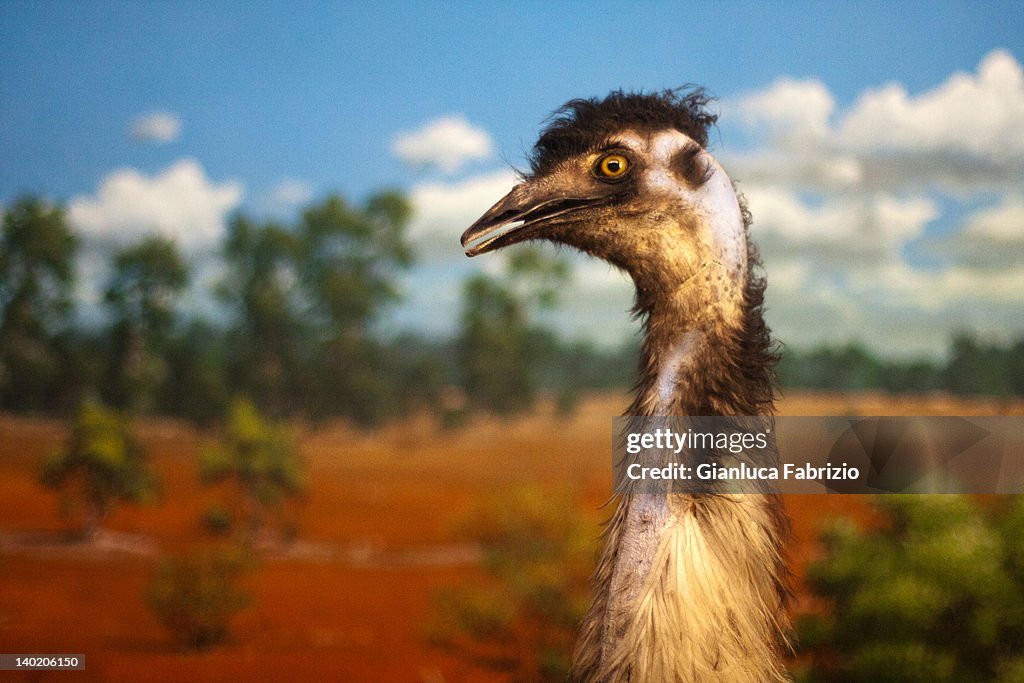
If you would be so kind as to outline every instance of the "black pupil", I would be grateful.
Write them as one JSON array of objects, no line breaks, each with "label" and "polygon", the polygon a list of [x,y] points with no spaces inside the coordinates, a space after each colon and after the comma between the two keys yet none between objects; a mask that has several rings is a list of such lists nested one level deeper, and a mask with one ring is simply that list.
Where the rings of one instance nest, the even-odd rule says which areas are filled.
[{"label": "black pupil", "polygon": [[607,161],[606,164],[607,171],[614,174],[619,172],[621,169],[621,161],[613,159]]}]

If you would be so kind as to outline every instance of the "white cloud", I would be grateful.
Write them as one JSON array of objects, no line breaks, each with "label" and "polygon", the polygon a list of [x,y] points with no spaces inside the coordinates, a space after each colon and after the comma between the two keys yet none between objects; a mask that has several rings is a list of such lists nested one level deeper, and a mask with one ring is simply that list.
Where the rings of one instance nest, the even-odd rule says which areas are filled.
[{"label": "white cloud", "polygon": [[[761,145],[747,152],[722,159],[746,197],[753,216],[753,236],[763,249],[769,282],[769,321],[782,339],[796,346],[858,339],[884,353],[942,352],[952,331],[962,326],[1003,338],[1024,333],[1024,202],[1018,186],[1024,174],[1024,71],[1014,55],[998,49],[985,56],[972,73],[955,73],[924,92],[911,93],[899,82],[865,90],[848,107],[839,107],[827,86],[818,80],[781,79],[762,90],[736,97],[729,106]],[[967,210],[962,220],[946,208],[957,201]]]},{"label": "white cloud", "polygon": [[831,196],[816,204],[804,202],[795,191],[780,186],[754,186],[745,188],[744,193],[753,216],[756,239],[764,245],[772,244],[773,240],[790,247],[815,245],[827,247],[834,256],[844,258],[857,254],[897,259],[902,245],[924,234],[925,226],[939,215],[938,208],[932,200],[926,197],[900,198],[882,193],[855,197]]},{"label": "white cloud", "polygon": [[461,113],[442,117],[429,122],[414,131],[401,133],[392,141],[391,151],[399,159],[405,163],[415,167],[435,167],[447,174],[457,173],[468,161],[490,159],[493,153],[493,144],[490,136],[486,131],[472,126]]},{"label": "white cloud", "polygon": [[283,178],[275,184],[271,190],[270,195],[271,200],[277,203],[292,206],[307,203],[313,198],[314,192],[313,186],[309,181],[293,178]]},{"label": "white cloud", "polygon": [[637,334],[640,326],[630,313],[634,302],[634,286],[628,275],[599,259],[569,251],[572,270],[571,280],[560,293],[560,308],[548,316],[548,320],[567,338],[589,340],[603,346],[614,347]]},{"label": "white cloud", "polygon": [[970,216],[963,233],[970,237],[1006,244],[1024,244],[1024,196],[1017,194],[1013,194],[1006,197],[997,205],[979,210]]},{"label": "white cloud", "polygon": [[226,214],[237,207],[243,195],[241,183],[230,181],[216,183],[207,178],[203,168],[196,160],[185,158],[153,176],[147,176],[134,169],[128,168],[113,171],[105,177],[94,195],[79,195],[72,198],[68,206],[69,219],[75,227],[87,235],[124,241],[134,240],[145,234],[157,233],[174,239],[183,247],[211,244],[223,236]]},{"label": "white cloud", "polygon": [[410,226],[410,236],[425,245],[442,244],[442,251],[449,249],[449,242],[454,244],[454,253],[461,254],[458,239],[464,231],[492,205],[509,192],[517,180],[513,171],[504,169],[452,183],[421,183],[413,187],[409,195],[413,210],[413,217]]},{"label": "white cloud", "polygon": [[1024,155],[1024,70],[1012,55],[1004,50],[995,50],[987,55],[978,66],[977,74],[955,73],[940,86],[912,97],[901,84],[893,83],[864,93],[840,122],[837,130],[840,143],[846,148],[871,151],[952,152],[999,158]]},{"label": "white cloud", "polygon": [[851,300],[847,305],[851,310],[859,310],[862,316],[870,317],[888,311],[912,310],[918,318],[935,318],[936,322],[967,317],[979,317],[985,311],[996,313],[990,316],[989,327],[1006,327],[1005,317],[1009,315],[1024,316],[1024,302],[1020,297],[1020,283],[1024,281],[1024,266],[1016,264],[998,272],[987,272],[968,267],[956,266],[949,268],[927,270],[914,268],[904,263],[895,262],[848,272],[844,284],[844,294],[850,299],[863,302],[869,305],[855,306]]},{"label": "white cloud", "polygon": [[166,144],[175,140],[180,136],[182,125],[180,117],[173,113],[165,111],[152,111],[136,117],[129,126],[129,135],[135,140],[157,144]]},{"label": "white cloud", "polygon": [[282,178],[275,183],[266,194],[262,203],[267,209],[274,213],[284,213],[307,204],[313,199],[315,192],[313,185],[309,181],[296,178]]},{"label": "white cloud", "polygon": [[742,121],[750,127],[773,135],[788,146],[803,147],[822,144],[832,151],[839,150],[849,153],[956,153],[995,158],[1019,157],[1024,154],[1024,67],[1006,50],[994,50],[979,63],[976,74],[956,73],[935,88],[913,96],[899,82],[864,91],[847,111],[836,113],[835,100],[827,86],[819,81],[781,78],[765,89],[741,96],[734,102]]},{"label": "white cloud", "polygon": [[[1024,198],[1019,194],[1008,194],[998,203],[977,209],[967,216],[961,228],[945,236],[923,240],[921,247],[923,252],[960,266],[991,273],[1011,267],[1024,261]],[[1024,278],[1010,290],[1024,299]]]},{"label": "white cloud", "polygon": [[81,303],[90,308],[97,309],[103,303],[103,293],[109,277],[111,260],[109,254],[104,250],[90,247],[86,244],[86,248],[81,250],[77,256],[76,299]]},{"label": "white cloud", "polygon": [[845,111],[836,111],[832,94],[821,81],[781,78],[764,90],[748,93],[731,101],[740,121],[769,144],[754,154],[735,154],[726,159],[734,176],[759,182],[784,182],[826,191],[854,187],[889,190],[940,187],[957,195],[980,190],[1004,190],[1024,176],[1024,67],[1006,50],[994,50],[981,61],[975,73],[956,73],[931,90],[912,95],[901,84],[892,83],[866,91]]},{"label": "white cloud", "polygon": [[623,271],[602,260],[574,252],[572,263],[574,280],[587,284],[590,291],[619,291],[625,289],[631,295],[633,290],[631,278]]},{"label": "white cloud", "polygon": [[805,348],[823,343],[841,344],[857,340],[886,355],[942,354],[953,331],[969,326],[984,335],[1005,339],[1021,334],[1020,320],[1024,320],[1024,299],[1020,297],[1024,268],[1015,264],[1000,272],[987,272],[965,267],[930,269],[916,268],[903,261],[892,260],[884,263],[863,262],[854,268],[833,270],[802,258],[766,260],[769,286],[767,291],[768,321],[777,337],[795,348]]},{"label": "white cloud", "polygon": [[740,115],[748,125],[759,127],[763,126],[775,134],[794,139],[804,136],[821,138],[829,134],[829,121],[835,109],[834,97],[825,85],[815,80],[800,81],[789,78],[780,78],[767,89],[747,95],[736,104]]},{"label": "white cloud", "polygon": [[[938,205],[928,197],[900,198],[883,194],[829,195],[819,202],[807,202],[795,192],[782,187],[754,188],[746,194],[754,217],[754,236],[763,250],[768,278],[769,321],[779,338],[798,348],[823,343],[844,343],[856,339],[885,354],[942,353],[953,330],[966,326],[1003,340],[1024,331],[1020,321],[1024,320],[1024,231],[1018,229],[1019,240],[995,243],[990,236],[1011,233],[1020,206],[1016,198],[970,213],[960,227],[942,239],[927,237],[926,225],[939,216]],[[943,265],[924,265],[906,260],[905,249],[916,243]]]}]

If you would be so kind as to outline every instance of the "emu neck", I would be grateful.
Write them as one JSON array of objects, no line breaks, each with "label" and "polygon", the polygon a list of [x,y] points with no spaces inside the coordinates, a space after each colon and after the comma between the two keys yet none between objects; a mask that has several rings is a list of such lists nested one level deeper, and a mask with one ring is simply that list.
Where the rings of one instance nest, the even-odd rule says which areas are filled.
[{"label": "emu neck", "polygon": [[[665,415],[740,415],[744,406],[733,406],[715,397],[713,384],[740,385],[747,381],[733,371],[741,365],[736,357],[743,352],[738,342],[742,326],[741,307],[734,299],[742,292],[742,286],[723,287],[721,280],[738,275],[715,262],[709,262],[698,273],[677,284],[674,296],[666,297],[648,306],[637,296],[645,331],[637,390],[628,414],[644,416]],[[729,289],[730,298],[721,298],[722,289]]]},{"label": "emu neck", "polygon": [[[575,677],[584,681],[677,681],[691,683],[757,683],[787,680],[779,655],[786,621],[783,607],[786,571],[780,546],[786,525],[776,498],[762,495],[675,495],[666,492],[624,494],[608,527],[606,552],[596,573],[597,599],[583,626],[574,664]],[[749,415],[770,413],[772,391],[767,332],[760,317],[760,283],[747,283],[740,304],[694,292],[692,278],[680,284],[676,293],[645,309],[641,290],[637,298],[646,329],[637,394],[629,415]],[[717,281],[716,265],[703,274]],[[742,310],[741,318],[729,315]]]}]

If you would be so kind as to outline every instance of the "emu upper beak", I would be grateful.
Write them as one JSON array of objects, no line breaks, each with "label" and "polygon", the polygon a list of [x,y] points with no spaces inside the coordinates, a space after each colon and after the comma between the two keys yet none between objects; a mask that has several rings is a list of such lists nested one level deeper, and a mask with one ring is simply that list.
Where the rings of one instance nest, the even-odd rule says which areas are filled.
[{"label": "emu upper beak", "polygon": [[600,201],[601,197],[566,197],[564,191],[548,191],[542,185],[527,181],[516,186],[503,198],[494,205],[462,234],[461,243],[467,256],[471,257],[536,237],[549,223],[552,219]]}]

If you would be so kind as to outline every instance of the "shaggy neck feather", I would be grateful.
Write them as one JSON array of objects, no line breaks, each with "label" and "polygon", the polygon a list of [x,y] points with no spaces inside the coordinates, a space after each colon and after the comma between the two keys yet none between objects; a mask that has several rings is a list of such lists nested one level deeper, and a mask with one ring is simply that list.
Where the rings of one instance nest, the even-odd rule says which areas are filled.
[{"label": "shaggy neck feather", "polygon": [[[595,575],[597,598],[583,625],[574,660],[574,678],[587,682],[638,681],[663,682],[754,683],[789,680],[781,662],[787,624],[784,608],[787,575],[781,547],[787,527],[778,499],[765,495],[692,495],[665,493],[624,494],[606,532],[606,550]],[[748,277],[738,320],[713,297],[702,298],[708,304],[695,310],[693,291],[678,297],[663,297],[656,306],[641,309],[646,334],[636,395],[630,415],[770,415],[773,392],[769,340],[760,310],[763,282]],[[708,281],[718,278],[714,266]],[[679,287],[693,287],[692,278]]]}]

